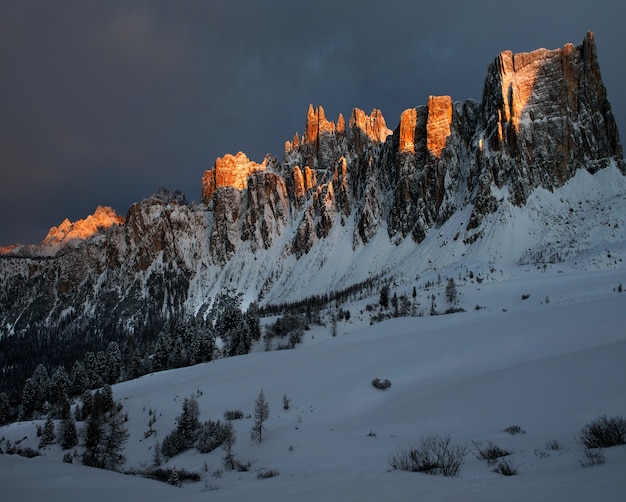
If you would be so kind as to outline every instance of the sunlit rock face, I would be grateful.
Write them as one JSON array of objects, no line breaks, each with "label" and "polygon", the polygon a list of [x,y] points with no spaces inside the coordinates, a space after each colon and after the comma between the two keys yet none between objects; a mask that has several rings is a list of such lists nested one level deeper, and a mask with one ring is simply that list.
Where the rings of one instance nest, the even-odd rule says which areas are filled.
[{"label": "sunlit rock face", "polygon": [[589,32],[580,46],[568,44],[562,48],[553,50],[540,49],[527,53],[514,54],[509,51],[501,53],[489,67],[484,89],[480,127],[477,132],[478,146],[478,160],[473,170],[473,177],[477,185],[477,206],[471,226],[477,225],[481,215],[492,210],[495,204],[490,195],[490,185],[508,186],[512,202],[518,205],[524,204],[532,190],[539,186],[550,190],[563,184],[580,168],[593,173],[614,161],[623,172],[624,164],[617,128],[601,77],[593,34]]},{"label": "sunlit rock face", "polygon": [[387,126],[384,118],[380,110],[374,109],[369,116],[362,110],[358,108],[354,108],[351,113],[349,125],[350,137],[350,142],[353,147],[355,152],[360,153],[371,143],[384,143],[386,139],[392,132]]},{"label": "sunlit rock face", "polygon": [[411,108],[404,111],[401,115],[399,129],[399,149],[400,153],[414,153],[415,149],[415,132],[417,120],[417,111],[415,108]]},{"label": "sunlit rock face", "polygon": [[205,171],[202,181],[201,201],[206,204],[210,202],[214,192],[217,188],[227,186],[239,189],[245,189],[247,185],[247,177],[254,172],[266,170],[267,166],[266,160],[260,164],[250,160],[243,152],[239,152],[235,155],[228,154],[223,157],[217,159],[212,169]]},{"label": "sunlit rock face", "polygon": [[451,131],[452,117],[453,113],[452,108],[452,99],[448,96],[430,96],[428,103],[428,117],[426,126],[427,146],[427,150],[434,156],[439,157],[446,144],[447,139],[450,135]]},{"label": "sunlit rock face", "polygon": [[58,227],[52,227],[44,239],[41,244],[45,246],[51,246],[62,245],[74,241],[78,241],[87,239],[101,232],[112,225],[121,225],[125,223],[125,218],[117,214],[111,207],[105,206],[106,207],[98,206],[94,214],[73,222],[66,218]]}]

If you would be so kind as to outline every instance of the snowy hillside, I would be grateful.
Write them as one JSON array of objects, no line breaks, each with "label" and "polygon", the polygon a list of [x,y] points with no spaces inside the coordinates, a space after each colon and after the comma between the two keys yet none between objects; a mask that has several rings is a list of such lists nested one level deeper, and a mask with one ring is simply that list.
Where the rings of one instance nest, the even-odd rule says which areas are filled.
[{"label": "snowy hillside", "polygon": [[[225,410],[239,410],[249,415],[262,388],[271,407],[262,444],[250,439],[251,417],[233,421],[238,436],[234,449],[238,461],[251,463],[249,473],[223,470],[221,448],[205,455],[191,449],[163,465],[201,473],[201,481],[175,489],[166,484],[60,463],[63,453],[57,444],[43,449],[44,458],[27,459],[0,454],[0,480],[6,500],[137,500],[137,493],[150,500],[354,500],[521,500],[622,501],[625,488],[626,446],[605,449],[605,465],[582,468],[583,451],[575,439],[584,424],[602,414],[626,416],[626,332],[624,328],[626,293],[617,292],[619,284],[626,283],[626,268],[620,266],[598,271],[579,271],[571,264],[539,270],[513,266],[506,268],[507,280],[459,284],[459,297],[468,312],[442,316],[394,319],[369,326],[358,320],[364,302],[351,303],[352,321],[339,323],[337,338],[330,337],[330,328],[314,327],[307,332],[302,346],[290,351],[261,352],[149,375],[113,386],[113,394],[129,415],[126,469],[147,467],[152,461],[154,444],[174,428],[184,397],[195,396],[200,406],[200,420],[222,419]],[[391,470],[388,460],[391,454],[428,434],[450,434],[453,443],[467,444],[469,451],[458,477],[446,478]],[[506,478],[475,457],[475,442],[490,442],[514,452],[509,458],[519,475]],[[36,448],[35,422],[23,422],[0,428],[0,437]],[[150,410],[157,411],[156,436],[145,439]],[[389,379],[392,385],[385,392],[372,387],[373,378]],[[257,471],[272,469],[279,473],[271,479],[257,479]],[[514,436],[502,431],[515,424],[526,432]],[[284,410],[281,401],[285,393],[291,401],[289,410]]]}]

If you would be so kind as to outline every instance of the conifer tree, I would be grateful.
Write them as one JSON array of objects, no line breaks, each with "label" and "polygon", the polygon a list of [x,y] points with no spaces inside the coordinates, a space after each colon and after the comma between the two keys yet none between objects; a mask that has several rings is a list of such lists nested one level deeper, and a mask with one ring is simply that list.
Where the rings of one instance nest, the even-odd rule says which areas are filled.
[{"label": "conifer tree", "polygon": [[61,445],[64,450],[70,449],[76,446],[78,442],[78,437],[75,422],[71,414],[63,421],[61,436]]},{"label": "conifer tree", "polygon": [[119,379],[121,375],[122,361],[122,355],[117,342],[113,341],[109,343],[106,351],[106,355],[108,375],[107,382],[108,384],[112,384],[116,383]]},{"label": "conifer tree", "polygon": [[56,438],[54,421],[53,421],[51,416],[49,414],[44,425],[43,431],[39,445],[40,449],[51,444],[54,443]]},{"label": "conifer tree", "polygon": [[10,419],[11,410],[9,398],[8,398],[7,394],[3,392],[4,393],[0,393],[0,427],[8,423]]},{"label": "conifer tree", "polygon": [[449,278],[446,285],[445,293],[448,303],[456,303],[457,297],[457,290],[455,282],[453,278]]},{"label": "conifer tree", "polygon": [[269,405],[266,400],[262,388],[255,402],[254,415],[254,423],[251,432],[251,438],[254,440],[258,440],[258,442],[262,442],[265,421],[269,418]]},{"label": "conifer tree", "polygon": [[225,451],[225,455],[223,458],[225,468],[231,470],[235,469],[236,466],[235,461],[235,456],[233,452],[233,447],[236,441],[236,433],[232,424],[229,420],[226,425],[224,442],[223,442],[222,446]]}]

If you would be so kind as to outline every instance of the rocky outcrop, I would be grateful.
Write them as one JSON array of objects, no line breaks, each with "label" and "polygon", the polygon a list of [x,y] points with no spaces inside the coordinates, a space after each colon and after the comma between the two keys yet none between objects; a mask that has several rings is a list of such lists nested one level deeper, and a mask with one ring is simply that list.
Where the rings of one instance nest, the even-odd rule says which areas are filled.
[{"label": "rocky outcrop", "polygon": [[102,232],[113,225],[123,225],[125,221],[124,217],[117,214],[111,207],[105,206],[98,206],[93,215],[90,215],[83,219],[72,222],[67,218],[57,227],[52,227],[42,242],[41,246],[58,246],[70,243],[73,241],[82,241]]},{"label": "rocky outcrop", "polygon": [[551,190],[562,185],[580,168],[593,173],[613,162],[624,172],[624,162],[617,128],[600,74],[596,48],[593,33],[588,33],[581,45],[576,47],[570,44],[555,50],[539,49],[529,53],[514,54],[509,51],[502,52],[489,67],[484,89],[480,124],[477,133],[477,161],[473,169],[473,177],[477,181],[475,209],[470,227],[478,226],[482,214],[492,210],[495,204],[490,195],[490,185],[509,187],[511,201],[518,205],[524,204],[532,190],[539,186]]},{"label": "rocky outcrop", "polygon": [[448,96],[430,96],[428,103],[428,116],[426,126],[427,149],[430,154],[439,158],[446,145],[446,142],[451,133],[452,115],[453,117],[452,104],[452,99]]},{"label": "rocky outcrop", "polygon": [[363,152],[371,143],[384,143],[386,139],[393,132],[387,128],[385,120],[380,110],[374,109],[369,116],[362,109],[354,108],[351,113],[349,125],[350,137],[350,145],[354,152],[359,153]]},{"label": "rocky outcrop", "polygon": [[268,249],[272,244],[275,237],[281,235],[290,215],[290,204],[285,182],[278,174],[267,172],[257,172],[249,177],[246,195],[247,199],[245,205],[246,211],[242,226],[242,241],[251,241],[251,249],[255,251],[261,248]]},{"label": "rocky outcrop", "polygon": [[210,202],[214,192],[218,188],[226,186],[232,187],[241,190],[247,188],[247,179],[249,175],[267,168],[267,158],[260,164],[250,160],[244,153],[240,151],[235,156],[228,154],[223,157],[217,159],[212,169],[205,171],[202,181],[201,201],[206,204]]}]

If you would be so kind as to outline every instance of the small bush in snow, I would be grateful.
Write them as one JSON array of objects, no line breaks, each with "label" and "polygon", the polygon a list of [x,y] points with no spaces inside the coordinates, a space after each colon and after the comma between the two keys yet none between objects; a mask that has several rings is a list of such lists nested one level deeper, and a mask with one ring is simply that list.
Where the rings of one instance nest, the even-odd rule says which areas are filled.
[{"label": "small bush in snow", "polygon": [[391,385],[390,379],[386,379],[382,380],[380,378],[376,378],[372,380],[372,385],[376,388],[380,390],[384,390],[388,389]]},{"label": "small bush in snow", "polygon": [[260,469],[257,473],[257,479],[266,479],[274,477],[279,475],[279,473],[278,469]]},{"label": "small bush in snow", "polygon": [[468,450],[466,445],[451,445],[449,436],[430,435],[423,438],[415,445],[409,445],[408,448],[399,450],[390,456],[389,463],[393,469],[430,474],[432,475],[457,476]]},{"label": "small bush in snow", "polygon": [[475,456],[480,460],[486,461],[488,465],[492,465],[496,463],[497,459],[506,456],[510,455],[512,452],[504,449],[500,447],[489,441],[487,445],[483,447],[480,442],[472,442],[476,450]]},{"label": "small bush in snow", "polygon": [[559,441],[555,439],[556,440],[551,440],[547,442],[546,443],[546,448],[547,450],[556,451],[560,451],[564,449],[564,447]]},{"label": "small bush in snow", "polygon": [[239,410],[228,410],[224,412],[224,419],[228,421],[235,420],[243,419],[244,415],[243,411]]},{"label": "small bush in snow", "polygon": [[620,416],[608,417],[604,415],[598,417],[585,425],[582,429],[578,437],[578,441],[583,447],[588,449],[597,448],[603,448],[626,444],[626,419]]},{"label": "small bush in snow", "polygon": [[526,432],[523,428],[518,425],[511,425],[513,426],[509,426],[502,430],[502,432],[505,432],[512,435],[523,434],[527,433]]},{"label": "small bush in snow", "polygon": [[604,464],[606,460],[602,449],[592,449],[586,448],[584,451],[584,455],[583,459],[579,461],[580,465],[584,468]]},{"label": "small bush in snow", "polygon": [[497,465],[493,470],[493,472],[507,476],[513,476],[518,474],[518,467],[513,466],[509,459],[505,459],[499,461]]}]

